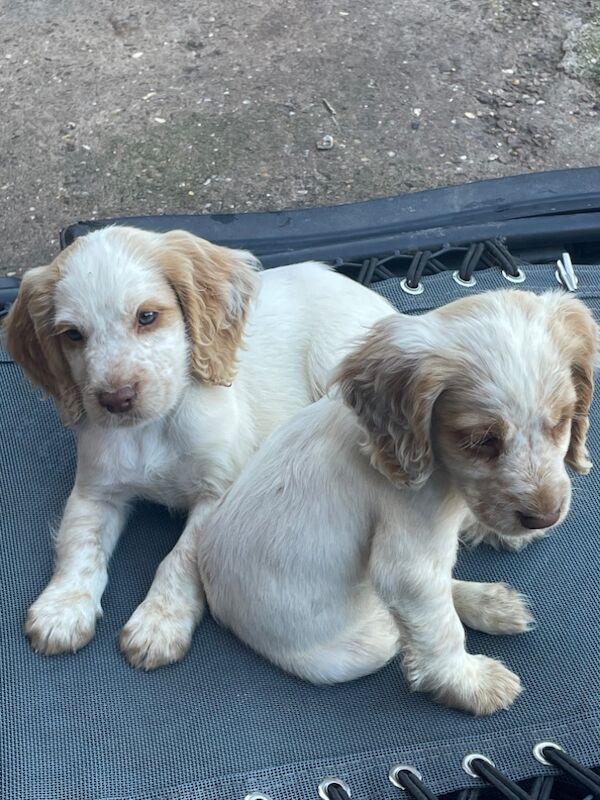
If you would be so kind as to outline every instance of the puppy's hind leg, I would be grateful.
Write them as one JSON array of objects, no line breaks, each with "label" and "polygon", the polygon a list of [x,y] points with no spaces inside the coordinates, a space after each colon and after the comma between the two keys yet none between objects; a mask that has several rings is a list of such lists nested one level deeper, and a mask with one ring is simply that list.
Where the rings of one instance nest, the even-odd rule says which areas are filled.
[{"label": "puppy's hind leg", "polygon": [[285,670],[313,683],[320,684],[330,684],[349,681],[374,673],[387,664],[399,652],[399,630],[391,614],[374,594],[355,623],[332,640],[305,651],[285,655],[276,659],[278,664]]},{"label": "puppy's hind leg", "polygon": [[503,583],[479,583],[454,580],[452,584],[452,593],[455,609],[462,623],[470,628],[494,635],[506,635],[522,633],[532,629],[534,620],[529,610],[525,599],[518,591]]}]

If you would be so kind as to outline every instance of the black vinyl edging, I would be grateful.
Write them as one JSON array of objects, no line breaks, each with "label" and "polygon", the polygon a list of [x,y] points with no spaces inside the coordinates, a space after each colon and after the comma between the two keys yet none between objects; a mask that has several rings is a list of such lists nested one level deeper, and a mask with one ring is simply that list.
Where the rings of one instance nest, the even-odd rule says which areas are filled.
[{"label": "black vinyl edging", "polygon": [[[160,232],[181,228],[219,244],[252,250],[267,268],[308,260],[322,260],[338,265],[401,253],[440,250],[445,247],[495,240],[502,240],[516,257],[531,263],[549,262],[557,258],[563,250],[569,250],[575,263],[600,263],[600,166],[514,176],[343,205],[262,213],[134,216],[77,222],[60,231],[60,245],[63,249],[79,237],[108,225],[129,225]],[[19,280],[15,278],[0,278],[0,316],[6,313],[18,290]],[[348,270],[342,265],[341,270],[356,277],[356,270]]]},{"label": "black vinyl edging", "polygon": [[79,236],[111,224],[131,225],[160,232],[182,228],[224,246],[247,248],[260,257],[265,266],[276,266],[303,260],[345,260],[411,248],[424,249],[446,244],[502,237],[524,243],[552,235],[555,239],[568,240],[570,229],[581,241],[600,234],[600,167],[515,176],[343,205],[260,213],[139,216],[79,222],[64,229],[59,236],[63,248]]}]

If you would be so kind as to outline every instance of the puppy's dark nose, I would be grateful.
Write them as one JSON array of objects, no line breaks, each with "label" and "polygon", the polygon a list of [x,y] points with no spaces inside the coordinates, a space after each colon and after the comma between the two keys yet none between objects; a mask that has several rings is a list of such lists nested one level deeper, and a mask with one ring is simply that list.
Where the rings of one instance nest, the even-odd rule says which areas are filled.
[{"label": "puppy's dark nose", "polygon": [[548,528],[555,524],[560,518],[561,509],[560,508],[548,514],[540,515],[530,515],[522,512],[518,512],[518,517],[520,522],[525,528],[535,530]]},{"label": "puppy's dark nose", "polygon": [[98,395],[98,403],[110,413],[123,413],[131,410],[136,396],[136,390],[131,386],[126,386],[112,392],[100,392]]}]

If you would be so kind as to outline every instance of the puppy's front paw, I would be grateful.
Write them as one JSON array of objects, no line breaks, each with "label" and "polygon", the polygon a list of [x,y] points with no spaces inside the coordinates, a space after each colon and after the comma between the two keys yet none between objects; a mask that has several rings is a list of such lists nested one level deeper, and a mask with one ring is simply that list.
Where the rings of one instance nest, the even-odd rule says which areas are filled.
[{"label": "puppy's front paw", "polygon": [[478,524],[473,525],[460,532],[460,539],[463,544],[469,547],[479,546],[482,542],[498,550],[504,550],[512,552],[518,552],[530,544],[548,535],[548,530],[533,531],[529,533],[518,533],[511,535],[499,533],[491,529]]},{"label": "puppy's front paw", "polygon": [[494,533],[486,540],[488,544],[499,550],[505,550],[511,552],[518,552],[533,543],[546,537],[550,531],[542,530],[525,534],[505,535]]},{"label": "puppy's front paw", "polygon": [[449,685],[443,686],[436,692],[436,699],[442,703],[478,716],[487,715],[509,707],[522,691],[520,679],[500,662],[482,655],[466,655],[464,666]]},{"label": "puppy's front paw", "polygon": [[53,655],[76,651],[87,645],[94,635],[97,616],[101,616],[101,610],[89,593],[80,591],[54,587],[50,585],[31,606],[28,611],[25,623],[25,633],[29,638],[34,651],[49,655]]},{"label": "puppy's front paw", "polygon": [[196,622],[195,615],[184,608],[177,608],[169,605],[168,601],[155,598],[147,598],[137,608],[121,632],[120,639],[120,649],[133,667],[150,670],[179,661],[183,658],[189,649]]},{"label": "puppy's front paw", "polygon": [[510,635],[526,632],[532,629],[534,625],[534,619],[528,608],[525,598],[515,589],[503,583],[482,584],[482,591],[477,604],[477,624],[472,626],[479,630],[494,635]]}]

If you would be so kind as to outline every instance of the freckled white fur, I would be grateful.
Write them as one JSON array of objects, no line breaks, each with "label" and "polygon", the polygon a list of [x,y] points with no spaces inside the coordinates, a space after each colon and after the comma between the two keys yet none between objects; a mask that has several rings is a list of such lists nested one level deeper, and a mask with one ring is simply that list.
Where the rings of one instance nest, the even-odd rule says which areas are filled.
[{"label": "freckled white fur", "polygon": [[[131,327],[131,315],[149,298],[160,298],[167,289],[155,267],[146,262],[144,248],[131,255],[109,229],[88,235],[74,253],[55,289],[56,321],[79,328],[86,336],[85,348],[69,350],[70,367],[82,393],[86,414],[78,429],[78,463],[76,481],[58,533],[56,569],[49,585],[29,610],[26,629],[34,647],[46,654],[77,650],[92,638],[107,577],[107,562],[123,528],[130,499],[142,497],[189,511],[187,524],[178,544],[160,566],[148,595],[132,616],[121,635],[121,646],[132,664],[148,669],[179,659],[185,654],[204,606],[196,567],[196,539],[205,517],[267,435],[299,409],[322,395],[331,369],[371,324],[393,310],[380,296],[319,264],[312,262],[265,271],[259,274],[259,288],[248,318],[236,376],[231,386],[207,385],[190,378],[188,366],[189,343],[183,318],[151,334],[138,336]],[[142,374],[136,407],[141,419],[135,425],[122,425],[97,405],[98,390],[125,384],[136,374]],[[230,298],[234,311],[238,300]]]},{"label": "freckled white fur", "polygon": [[[468,583],[451,580],[460,531],[474,522],[500,526],[503,536],[531,536],[519,522],[519,512],[533,513],[537,503],[560,504],[563,519],[569,507],[570,483],[564,466],[570,429],[556,441],[542,431],[552,398],[560,388],[568,402],[575,395],[570,366],[587,355],[574,325],[566,339],[555,334],[553,322],[576,312],[591,329],[595,324],[583,305],[554,294],[524,298],[502,291],[458,307],[455,314],[439,309],[416,319],[396,315],[380,324],[340,367],[338,387],[273,432],[205,522],[197,556],[208,602],[214,616],[260,653],[284,669],[310,681],[327,683],[350,680],[374,672],[401,651],[405,675],[412,689],[431,692],[438,701],[480,715],[508,707],[521,691],[519,679],[500,662],[466,652],[463,623],[494,635],[526,631],[532,620],[521,595],[503,584]],[[501,455],[491,462],[463,452],[442,431],[456,420],[448,420],[447,396],[454,414],[497,418],[505,424],[506,438]]]}]

